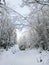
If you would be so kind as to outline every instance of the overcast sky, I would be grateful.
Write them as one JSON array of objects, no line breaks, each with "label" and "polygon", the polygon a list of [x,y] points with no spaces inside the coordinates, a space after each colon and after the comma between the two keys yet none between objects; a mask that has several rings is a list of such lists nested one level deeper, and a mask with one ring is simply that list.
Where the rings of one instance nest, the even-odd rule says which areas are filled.
[{"label": "overcast sky", "polygon": [[22,5],[22,0],[6,0],[7,6],[13,9],[18,12],[24,16],[27,16],[30,12],[30,10],[28,6],[20,7],[21,3]]}]

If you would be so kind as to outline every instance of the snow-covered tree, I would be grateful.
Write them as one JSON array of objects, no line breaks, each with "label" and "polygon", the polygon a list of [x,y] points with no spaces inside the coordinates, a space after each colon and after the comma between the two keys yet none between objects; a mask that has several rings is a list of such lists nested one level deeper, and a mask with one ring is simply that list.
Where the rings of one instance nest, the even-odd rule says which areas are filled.
[{"label": "snow-covered tree", "polygon": [[[16,20],[14,19],[15,15],[14,17],[15,14],[12,14],[12,12],[8,12],[10,11],[6,8],[9,8],[5,6],[7,5],[1,4],[0,5],[0,48],[4,47],[2,48],[7,49],[9,47],[14,45],[15,43],[16,45],[16,27],[13,20]],[[11,13],[11,14],[10,14],[10,13]]]},{"label": "snow-covered tree", "polygon": [[[42,49],[46,50],[46,49],[49,49],[49,32],[48,31],[49,31],[49,0],[22,0],[23,1],[21,7],[25,6],[25,5],[28,6],[30,8],[30,14],[26,18],[28,22],[30,24],[28,25],[31,29],[33,31],[33,29],[37,32],[35,32],[37,36],[34,36],[34,39],[32,39],[32,40],[34,40],[34,43],[31,44],[34,44],[35,43],[35,46],[41,47]],[[31,37],[33,37],[31,36]],[[32,33],[33,34],[33,33]],[[31,40],[31,39],[30,40]]]}]

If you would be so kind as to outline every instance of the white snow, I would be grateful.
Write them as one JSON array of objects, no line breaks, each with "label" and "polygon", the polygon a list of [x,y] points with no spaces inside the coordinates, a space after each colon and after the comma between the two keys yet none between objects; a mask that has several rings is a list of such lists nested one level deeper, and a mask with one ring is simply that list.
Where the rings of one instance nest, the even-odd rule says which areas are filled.
[{"label": "white snow", "polygon": [[[49,52],[47,51],[42,51],[42,53],[39,53],[39,50],[34,49],[30,50],[20,51],[18,47],[18,45],[16,45],[7,51],[4,50],[3,52],[0,52],[0,65],[49,65]],[[42,62],[39,61],[42,59]]]},{"label": "white snow", "polygon": [[[22,51],[19,50],[18,45],[16,45],[14,46],[7,51],[2,49],[0,51],[0,65],[49,65],[49,52],[47,51],[42,51],[42,53],[39,53],[39,50],[35,49]],[[22,9],[20,6],[22,2],[21,0],[6,0],[8,7],[12,8],[13,9],[18,12],[24,16],[28,15],[30,11],[28,7],[26,6],[25,5]],[[18,35],[20,33],[19,31]],[[42,60],[42,62],[39,61]]]}]

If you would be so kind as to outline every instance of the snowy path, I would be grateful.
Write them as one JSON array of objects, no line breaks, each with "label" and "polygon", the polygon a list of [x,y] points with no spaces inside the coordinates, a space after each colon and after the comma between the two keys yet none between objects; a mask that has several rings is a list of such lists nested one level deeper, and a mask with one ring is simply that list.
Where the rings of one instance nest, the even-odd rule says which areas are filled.
[{"label": "snowy path", "polygon": [[[38,51],[39,50],[34,49],[32,50],[20,51],[17,46],[14,46],[14,47],[10,49],[7,51],[2,52],[0,55],[0,65],[49,65],[49,52],[48,51],[44,51],[40,54]],[[43,62],[40,62],[40,58],[42,61]]]}]

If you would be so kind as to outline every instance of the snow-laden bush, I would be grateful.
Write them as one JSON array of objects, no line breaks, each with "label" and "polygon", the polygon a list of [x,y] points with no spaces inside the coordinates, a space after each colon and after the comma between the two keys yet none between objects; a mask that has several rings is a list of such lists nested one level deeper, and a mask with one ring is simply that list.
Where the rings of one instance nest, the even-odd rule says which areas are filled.
[{"label": "snow-laden bush", "polygon": [[30,30],[26,30],[26,31],[21,32],[18,40],[19,49],[22,50],[28,49],[32,49],[34,46],[35,45],[34,40],[34,32]]},{"label": "snow-laden bush", "polygon": [[[5,48],[9,46],[14,46],[12,45],[16,44],[16,31],[14,27],[13,25],[12,27],[12,23],[9,22],[9,24],[7,20],[7,22],[0,22],[0,47],[3,48],[1,47]],[[2,25],[3,25],[3,26],[2,27]]]},{"label": "snow-laden bush", "polygon": [[23,31],[19,37],[18,42],[19,47],[21,50],[25,50],[27,48],[31,48],[29,49],[36,48],[42,48],[44,50],[49,50],[49,21],[46,22],[46,21],[42,22],[37,22],[37,24],[35,23],[36,24],[32,29],[25,31]]},{"label": "snow-laden bush", "polygon": [[45,22],[41,22],[39,23],[38,21],[38,26],[37,24],[35,29],[38,36],[37,35],[37,40],[34,41],[36,41],[36,45],[37,45],[43,49],[44,50],[45,50],[49,49],[49,21],[43,21]]}]

